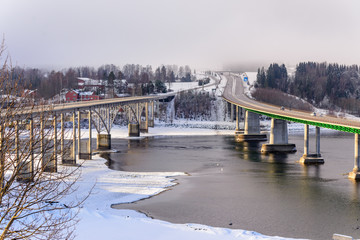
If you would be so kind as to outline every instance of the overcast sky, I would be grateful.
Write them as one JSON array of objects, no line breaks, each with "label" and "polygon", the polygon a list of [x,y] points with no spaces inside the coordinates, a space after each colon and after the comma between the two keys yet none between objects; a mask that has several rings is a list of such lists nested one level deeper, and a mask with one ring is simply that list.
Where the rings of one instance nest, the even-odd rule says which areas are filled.
[{"label": "overcast sky", "polygon": [[169,64],[188,65],[198,68],[213,68],[220,69],[228,64],[259,63],[275,62],[289,64],[295,64],[301,61],[323,61],[350,64],[360,64],[360,0],[355,0],[0,0],[0,33],[4,34],[7,48],[13,62],[21,66],[32,67],[64,67],[90,65],[95,67],[108,63],[122,66],[127,63],[152,64],[150,65]]}]

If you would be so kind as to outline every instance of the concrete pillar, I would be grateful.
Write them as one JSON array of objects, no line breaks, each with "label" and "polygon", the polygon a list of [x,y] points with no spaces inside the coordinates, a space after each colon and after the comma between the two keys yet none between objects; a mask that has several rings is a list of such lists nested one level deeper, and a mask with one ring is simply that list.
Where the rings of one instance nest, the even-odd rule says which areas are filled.
[{"label": "concrete pillar", "polygon": [[139,137],[140,135],[140,128],[139,124],[135,123],[136,124],[129,123],[128,126],[128,136],[131,137]]},{"label": "concrete pillar", "polygon": [[[16,177],[17,181],[24,182],[28,182],[32,181],[34,165],[34,142],[33,125],[33,121],[32,117],[29,121],[29,150],[30,158],[28,159],[22,159],[22,161],[19,161],[19,173]],[[3,133],[2,130],[0,130],[2,136]],[[1,142],[0,145],[1,147]]]},{"label": "concrete pillar", "polygon": [[245,122],[244,133],[247,134],[259,134],[260,132],[260,124],[259,115],[255,113],[248,111],[246,111],[245,116]]},{"label": "concrete pillar", "polygon": [[283,120],[277,119],[272,118],[271,123],[270,142],[270,144],[287,144],[288,142],[288,137],[287,122]]},{"label": "concrete pillar", "polygon": [[97,149],[102,150],[106,150],[111,149],[111,135],[109,134],[98,134],[97,137]]},{"label": "concrete pillar", "polygon": [[21,168],[25,167],[25,163],[20,160],[20,146],[19,129],[19,123],[18,119],[15,123],[15,151],[16,161],[17,169],[18,173],[16,179],[18,181],[22,181],[22,177],[21,175],[23,171],[23,169]]},{"label": "concrete pillar", "polygon": [[154,101],[151,101],[150,107],[151,111],[150,117],[148,121],[148,127],[154,127],[154,118],[155,120],[154,113]]},{"label": "concrete pillar", "polygon": [[107,114],[108,128],[108,132],[110,135],[110,130],[112,126],[111,127],[112,124],[110,115],[111,111],[110,113],[110,107],[107,107]]},{"label": "concrete pillar", "polygon": [[90,108],[88,115],[88,119],[89,123],[88,121],[89,129],[89,135],[88,148],[87,146],[88,150],[89,151],[87,151],[89,155],[88,154],[88,159],[91,160],[92,158],[92,112]]},{"label": "concrete pillar", "polygon": [[324,162],[324,160],[321,156],[320,151],[320,129],[318,126],[316,129],[316,153],[314,154],[310,154],[309,151],[309,125],[305,124],[304,129],[304,153],[299,162],[303,164],[323,164]]},{"label": "concrete pillar", "polygon": [[233,104],[230,103],[230,118],[231,120],[229,121],[233,122],[234,120],[234,108]]},{"label": "concrete pillar", "polygon": [[76,113],[74,110],[73,115],[73,135],[72,152],[72,163],[76,164]]},{"label": "concrete pillar", "polygon": [[[148,102],[146,102],[145,105],[145,121],[141,121],[140,124],[140,131],[146,133],[148,132]],[[141,118],[141,112],[140,114],[140,120]]]},{"label": "concrete pillar", "polygon": [[148,129],[148,125],[149,115],[148,117],[149,113],[148,115],[149,109],[148,102],[146,102],[145,105],[145,115],[146,129]]},{"label": "concrete pillar", "polygon": [[304,126],[304,154],[305,156],[309,155],[309,126],[310,125],[306,124]]},{"label": "concrete pillar", "polygon": [[140,126],[141,123],[141,116],[140,109],[140,105],[138,102],[136,105],[136,115],[137,121]]},{"label": "concrete pillar", "polygon": [[44,136],[44,120],[42,114],[40,117],[40,147],[41,147],[40,151],[40,156],[42,163],[42,167],[44,170],[45,171],[47,165],[49,160],[45,158],[45,153]]},{"label": "concrete pillar", "polygon": [[246,111],[245,118],[244,135],[242,132],[238,131],[235,132],[235,137],[236,141],[240,142],[245,141],[264,141],[268,140],[266,134],[260,134],[260,124],[259,115],[255,113],[248,111]]},{"label": "concrete pillar", "polygon": [[81,114],[80,110],[78,110],[77,123],[78,123],[77,126],[77,151],[78,159],[82,159],[81,156],[82,151],[81,144]]},{"label": "concrete pillar", "polygon": [[354,148],[355,146],[354,153],[354,166],[353,170],[356,172],[359,172],[360,160],[359,149],[360,147],[359,134],[355,134],[355,143]]},{"label": "concrete pillar", "polygon": [[[57,117],[55,113],[53,120],[54,134],[53,138],[54,144],[53,149],[53,153],[47,154],[44,156],[47,162],[46,166],[44,170],[46,172],[57,172]],[[47,156],[50,155],[52,156]]]},{"label": "concrete pillar", "polygon": [[359,181],[360,179],[360,173],[359,169],[360,163],[360,158],[359,151],[360,147],[359,134],[357,133],[355,133],[354,146],[354,166],[353,171],[348,174],[349,178],[354,180]]},{"label": "concrete pillar", "polygon": [[239,119],[239,106],[236,105],[236,130],[234,131],[239,131],[240,130],[239,123],[240,122]]},{"label": "concrete pillar", "polygon": [[321,156],[320,151],[320,127],[316,127],[316,154],[319,156]]},{"label": "concrete pillar", "polygon": [[64,162],[65,158],[64,159],[65,154],[64,141],[64,113],[61,113],[60,118],[61,118],[60,122],[61,120],[61,127],[60,132],[61,130],[60,137],[60,151],[62,164],[66,163]]},{"label": "concrete pillar", "polygon": [[19,129],[19,122],[20,121],[16,120],[15,125],[15,154],[17,166],[21,166],[19,165],[20,163],[20,146]]},{"label": "concrete pillar", "polygon": [[261,152],[265,153],[284,152],[296,152],[296,148],[295,144],[289,144],[288,141],[288,132],[287,123],[285,120],[277,119],[272,118],[271,123],[270,140],[269,144],[264,144],[262,145]]}]

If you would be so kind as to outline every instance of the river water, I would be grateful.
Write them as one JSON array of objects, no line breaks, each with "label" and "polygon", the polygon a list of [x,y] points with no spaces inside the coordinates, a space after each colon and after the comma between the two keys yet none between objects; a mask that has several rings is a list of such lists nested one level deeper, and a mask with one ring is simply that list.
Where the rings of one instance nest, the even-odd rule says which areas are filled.
[{"label": "river water", "polygon": [[[360,234],[360,185],[348,179],[346,174],[353,169],[354,155],[354,135],[337,132],[321,133],[321,152],[325,160],[325,165],[305,166],[297,163],[303,153],[303,136],[301,132],[289,134],[289,143],[295,143],[298,151],[293,154],[260,155],[261,143],[236,143],[233,136],[162,137],[133,140],[112,139],[112,147],[121,151],[107,155],[109,167],[116,170],[131,171],[185,171],[190,175],[177,178],[178,185],[152,198],[130,204],[121,204],[116,208],[133,209],[146,213],[148,216],[175,223],[198,223],[218,227],[252,230],[266,235],[324,240],[332,238],[333,233],[340,233],[358,238]],[[314,136],[311,134],[310,152],[315,150]]]}]

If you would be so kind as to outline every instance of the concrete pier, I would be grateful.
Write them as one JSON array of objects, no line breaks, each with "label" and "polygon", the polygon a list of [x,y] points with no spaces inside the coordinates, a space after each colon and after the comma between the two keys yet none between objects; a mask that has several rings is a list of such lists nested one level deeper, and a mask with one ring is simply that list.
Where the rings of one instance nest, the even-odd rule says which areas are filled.
[{"label": "concrete pier", "polygon": [[102,150],[106,150],[111,149],[111,134],[98,134],[97,137],[97,149]]},{"label": "concrete pier", "polygon": [[260,125],[259,114],[254,113],[247,110],[246,109],[245,118],[245,122],[244,133],[243,133],[239,131],[235,132],[235,137],[236,141],[240,142],[245,141],[264,141],[268,140],[266,134],[260,134]]},{"label": "concrete pier", "polygon": [[[20,162],[18,157],[18,165],[19,171],[18,169],[19,174],[17,174],[16,179],[17,181],[22,182],[28,182],[32,181],[34,165],[34,144],[33,125],[33,119],[30,119],[29,125],[29,149],[30,159],[24,159]],[[1,138],[3,135],[3,129],[1,125],[0,128]],[[0,146],[2,147],[3,142],[0,139]],[[20,149],[20,147],[18,144],[17,148]],[[18,138],[17,142],[20,143]],[[2,155],[1,153],[1,157],[3,157]],[[19,138],[19,136],[16,137]]]},{"label": "concrete pier", "polygon": [[356,133],[355,136],[354,143],[355,141],[354,148],[354,166],[353,171],[349,173],[348,177],[351,179],[358,181],[360,180],[360,168],[359,170],[360,162],[360,157],[359,153],[360,145],[359,138],[359,134]]},{"label": "concrete pier", "polygon": [[288,153],[292,152],[296,152],[296,148],[295,144],[289,144],[288,141],[288,133],[287,122],[283,120],[272,118],[271,123],[270,142],[267,144],[263,144],[261,150],[262,153],[268,153],[283,152]]},{"label": "concrete pier", "polygon": [[230,103],[230,122],[233,122],[234,120],[234,105]]},{"label": "concrete pier", "polygon": [[322,157],[320,153],[320,128],[318,127],[316,127],[316,153],[314,154],[309,154],[309,125],[306,124],[304,127],[304,153],[299,162],[303,164],[322,164],[324,163],[324,159]]},{"label": "concrete pier", "polygon": [[[92,121],[91,110],[89,110],[88,115],[89,135],[89,139],[87,140],[81,140],[81,135],[80,137],[81,130],[79,127],[78,131],[78,158],[80,159],[87,160],[91,160],[92,158],[92,150],[91,146],[92,142]],[[78,117],[78,124],[80,127],[80,120],[81,122],[80,115]]]},{"label": "concrete pier", "polygon": [[92,158],[92,113],[91,108],[88,113],[88,119],[89,133],[89,137],[87,149],[88,154],[86,159],[89,160],[93,159]]},{"label": "concrete pier", "polygon": [[128,136],[131,137],[139,137],[140,135],[140,131],[139,124],[137,124],[129,123],[128,126]]},{"label": "concrete pier", "polygon": [[239,110],[239,106],[236,105],[236,127],[235,131],[238,132],[240,131],[240,124],[239,126],[240,121]]},{"label": "concrete pier", "polygon": [[[148,114],[149,116],[148,111],[148,102],[146,102],[145,105],[145,121],[141,121],[140,124],[140,132],[147,133],[148,133],[148,122],[149,118]],[[140,111],[139,117],[141,120],[141,115],[142,111]]]},{"label": "concrete pier", "polygon": [[72,135],[73,137],[71,145],[71,149],[68,149],[71,151],[66,151],[64,147],[64,123],[64,119],[62,115],[61,132],[62,130],[61,137],[61,142],[62,154],[61,152],[62,158],[62,164],[67,165],[76,165],[76,112],[74,111],[72,115],[73,129]]},{"label": "concrete pier", "polygon": [[154,101],[151,101],[150,106],[151,112],[150,116],[148,120],[148,127],[154,127],[154,117],[155,119],[154,114]]},{"label": "concrete pier", "polygon": [[45,152],[42,157],[43,157],[43,164],[46,163],[43,166],[44,170],[44,172],[57,172],[57,130],[56,126],[57,120],[56,114],[55,113],[53,120],[54,133],[53,138],[54,144],[53,148],[53,152],[51,154],[51,151],[47,150]]}]

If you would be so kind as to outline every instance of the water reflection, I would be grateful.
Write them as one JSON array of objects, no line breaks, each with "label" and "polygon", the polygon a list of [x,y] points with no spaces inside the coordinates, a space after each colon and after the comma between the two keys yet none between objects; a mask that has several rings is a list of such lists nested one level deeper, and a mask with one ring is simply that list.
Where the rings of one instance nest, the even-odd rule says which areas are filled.
[{"label": "water reflection", "polygon": [[306,178],[311,178],[320,179],[320,169],[321,165],[309,165],[301,164],[302,168],[302,176]]}]

